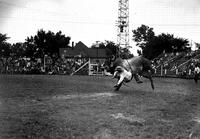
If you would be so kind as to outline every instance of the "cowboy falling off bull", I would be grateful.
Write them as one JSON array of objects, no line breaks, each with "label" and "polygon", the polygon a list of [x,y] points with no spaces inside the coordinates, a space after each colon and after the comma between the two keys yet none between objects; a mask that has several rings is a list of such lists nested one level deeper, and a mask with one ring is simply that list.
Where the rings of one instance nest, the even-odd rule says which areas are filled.
[{"label": "cowboy falling off bull", "polygon": [[149,79],[150,80],[152,89],[154,89],[154,86],[151,74],[155,72],[154,71],[151,65],[151,61],[141,56],[135,56],[135,57],[128,59],[117,58],[113,63],[113,65],[110,69],[111,73],[113,74],[113,78],[117,78],[118,80],[116,85],[114,85],[115,90],[118,91],[122,85],[123,83],[127,83],[131,81],[134,78],[137,83],[144,83],[139,79],[139,75],[143,76]]}]

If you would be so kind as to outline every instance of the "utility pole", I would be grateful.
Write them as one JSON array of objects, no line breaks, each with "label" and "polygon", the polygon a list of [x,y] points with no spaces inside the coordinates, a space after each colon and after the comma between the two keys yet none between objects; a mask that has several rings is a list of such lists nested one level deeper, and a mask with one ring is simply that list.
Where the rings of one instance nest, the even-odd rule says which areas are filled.
[{"label": "utility pole", "polygon": [[118,14],[117,29],[118,32],[117,37],[117,43],[119,48],[118,49],[117,56],[120,56],[120,49],[123,48],[129,48],[129,0],[119,0]]}]

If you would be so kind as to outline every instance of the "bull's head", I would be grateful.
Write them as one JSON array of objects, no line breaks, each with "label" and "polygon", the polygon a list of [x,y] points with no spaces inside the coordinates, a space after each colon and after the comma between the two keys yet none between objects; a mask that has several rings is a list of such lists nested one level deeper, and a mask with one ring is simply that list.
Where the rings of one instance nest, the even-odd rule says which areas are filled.
[{"label": "bull's head", "polygon": [[117,66],[122,66],[122,63],[123,59],[119,58],[115,59],[114,61],[106,62],[105,64],[107,72],[111,72],[109,73],[114,74],[115,71]]}]

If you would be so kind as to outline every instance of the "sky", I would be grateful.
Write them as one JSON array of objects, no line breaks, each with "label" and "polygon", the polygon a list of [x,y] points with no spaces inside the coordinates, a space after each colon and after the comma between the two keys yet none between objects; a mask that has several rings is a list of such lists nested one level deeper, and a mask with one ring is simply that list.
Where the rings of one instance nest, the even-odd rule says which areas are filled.
[{"label": "sky", "polygon": [[[71,37],[71,41],[77,42],[81,41],[89,47],[97,41],[103,42],[106,40],[117,42],[117,28],[116,23],[118,19],[118,0],[0,0],[0,33],[6,34],[10,38],[7,42],[13,43],[20,42],[24,42],[27,37],[34,36],[40,28],[46,31],[52,31],[56,33],[61,30],[63,34]],[[194,42],[200,43],[200,0],[129,0],[129,18],[130,40],[130,44],[132,47],[131,52],[135,55],[138,48],[132,39],[132,30],[136,29],[143,24],[153,28],[156,35],[163,33],[167,33],[174,34],[174,36],[184,38]]]}]

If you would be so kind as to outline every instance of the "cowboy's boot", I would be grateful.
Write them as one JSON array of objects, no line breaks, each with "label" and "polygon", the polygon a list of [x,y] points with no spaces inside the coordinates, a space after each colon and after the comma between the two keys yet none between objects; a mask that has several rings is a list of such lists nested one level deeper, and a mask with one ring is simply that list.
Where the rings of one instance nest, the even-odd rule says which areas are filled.
[{"label": "cowboy's boot", "polygon": [[115,89],[113,90],[118,91],[122,85],[122,83],[118,84],[117,83],[114,87]]}]

